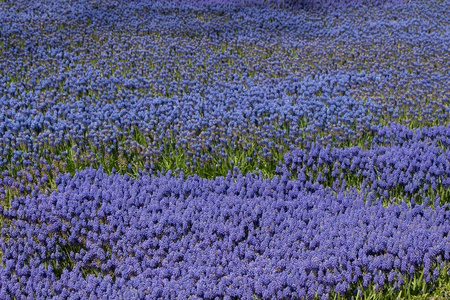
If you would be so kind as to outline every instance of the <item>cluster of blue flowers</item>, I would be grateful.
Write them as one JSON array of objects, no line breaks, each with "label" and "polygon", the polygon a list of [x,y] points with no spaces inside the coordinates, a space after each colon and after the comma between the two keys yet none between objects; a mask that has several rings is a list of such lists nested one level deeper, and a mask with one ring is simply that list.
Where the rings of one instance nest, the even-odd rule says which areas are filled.
[{"label": "cluster of blue flowers", "polygon": [[379,141],[373,141],[371,150],[366,150],[356,147],[341,149],[332,148],[328,146],[324,147],[314,143],[304,150],[300,149],[295,150],[285,156],[284,169],[281,165],[277,170],[280,175],[286,175],[299,181],[306,190],[315,190],[327,186],[336,191],[347,186],[352,186],[364,189],[366,185],[379,196],[389,201],[402,200],[422,201],[427,197],[433,198],[438,196],[443,203],[450,203],[450,127],[436,127],[413,131],[400,126],[393,126],[383,133],[394,132],[397,139],[389,141],[389,146],[383,141],[384,134],[379,135]]},{"label": "cluster of blue flowers", "polygon": [[[67,160],[62,153],[78,144],[81,153],[74,152],[75,165],[96,165],[122,154],[132,166],[156,163],[163,156],[171,152],[184,155],[185,161],[195,168],[230,160],[228,151],[243,151],[248,143],[255,145],[252,153],[245,153],[253,161],[257,155],[265,160],[274,160],[277,155],[304,145],[315,138],[321,143],[336,146],[366,139],[365,133],[375,134],[381,125],[396,121],[409,126],[448,125],[448,109],[449,86],[442,83],[449,81],[448,61],[448,4],[426,3],[396,6],[390,9],[373,7],[369,18],[367,8],[348,12],[317,12],[306,10],[287,10],[243,8],[237,12],[229,9],[163,9],[161,5],[144,2],[125,1],[106,3],[77,2],[70,6],[65,2],[18,1],[11,4],[1,3],[2,29],[0,63],[2,74],[0,81],[0,165],[14,165],[10,160],[15,150],[35,153],[47,160]],[[417,15],[418,6],[428,14]],[[137,133],[143,137],[139,142],[136,138]]]},{"label": "cluster of blue flowers", "polygon": [[105,297],[183,299],[308,299],[355,295],[357,286],[400,289],[411,278],[421,271],[427,283],[437,280],[450,263],[450,164],[449,51],[450,1],[361,0],[267,0],[137,1],[101,0],[61,1],[3,0],[0,7],[0,299]]},{"label": "cluster of blue flowers", "polygon": [[0,298],[49,297],[123,296],[127,298],[169,299],[195,297],[205,299],[220,297],[254,299],[254,295],[267,299],[287,297],[311,298],[316,294],[326,300],[332,291],[345,295],[353,284],[364,280],[364,287],[374,282],[379,290],[389,283],[399,286],[421,266],[425,268],[424,275],[427,282],[439,276],[442,262],[450,259],[450,242],[447,237],[450,230],[450,213],[447,205],[441,206],[437,202],[435,209],[425,205],[405,205],[384,207],[369,188],[359,193],[354,189],[341,190],[336,193],[328,188],[321,188],[312,193],[306,191],[299,181],[277,176],[271,180],[249,174],[245,177],[238,172],[211,181],[197,177],[145,176],[135,179],[117,174],[109,176],[102,170],[86,169],[73,178],[68,174],[59,178],[57,191],[48,196],[20,197],[11,202],[11,208],[1,212],[12,225],[2,229],[1,247],[5,268],[0,268]]}]

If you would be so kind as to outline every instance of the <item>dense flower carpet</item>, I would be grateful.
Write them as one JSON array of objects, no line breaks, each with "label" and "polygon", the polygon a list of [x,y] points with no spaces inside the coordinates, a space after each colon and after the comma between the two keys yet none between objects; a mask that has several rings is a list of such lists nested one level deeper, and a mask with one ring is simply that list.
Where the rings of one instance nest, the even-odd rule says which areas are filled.
[{"label": "dense flower carpet", "polygon": [[450,1],[405,0],[203,1],[97,0],[0,0],[0,299],[402,299],[418,297],[450,297],[450,107]]}]

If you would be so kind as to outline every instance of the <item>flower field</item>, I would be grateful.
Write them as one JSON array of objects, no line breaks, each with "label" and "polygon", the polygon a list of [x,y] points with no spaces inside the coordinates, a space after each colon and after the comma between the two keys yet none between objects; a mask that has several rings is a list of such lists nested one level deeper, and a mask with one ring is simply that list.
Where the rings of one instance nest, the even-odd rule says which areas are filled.
[{"label": "flower field", "polygon": [[0,0],[0,299],[445,299],[450,297],[450,2],[434,0],[203,0],[199,1],[179,0]]}]

